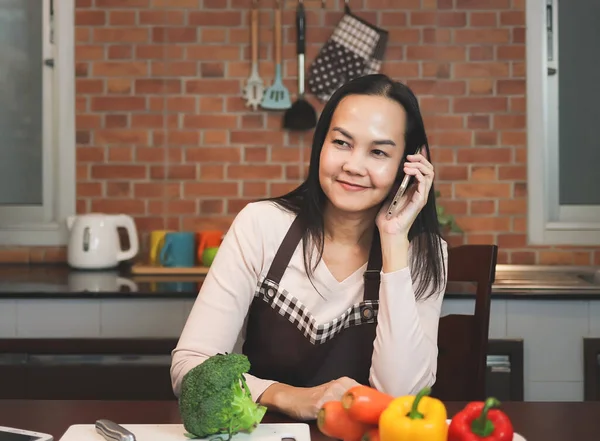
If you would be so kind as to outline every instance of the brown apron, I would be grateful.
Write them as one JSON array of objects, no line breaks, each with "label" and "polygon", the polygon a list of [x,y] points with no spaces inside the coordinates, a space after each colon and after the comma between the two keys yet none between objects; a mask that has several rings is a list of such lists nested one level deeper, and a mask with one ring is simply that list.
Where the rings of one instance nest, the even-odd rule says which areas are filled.
[{"label": "brown apron", "polygon": [[296,303],[293,296],[278,286],[292,256],[302,239],[304,226],[300,218],[296,217],[278,250],[265,279],[260,283],[249,310],[243,353],[248,357],[251,364],[251,374],[260,378],[273,380],[297,387],[313,387],[344,376],[349,377],[362,384],[368,385],[373,345],[376,333],[380,277],[382,261],[379,234],[375,228],[367,269],[364,275],[364,299],[341,316],[324,325],[317,325],[310,314],[303,306]]}]

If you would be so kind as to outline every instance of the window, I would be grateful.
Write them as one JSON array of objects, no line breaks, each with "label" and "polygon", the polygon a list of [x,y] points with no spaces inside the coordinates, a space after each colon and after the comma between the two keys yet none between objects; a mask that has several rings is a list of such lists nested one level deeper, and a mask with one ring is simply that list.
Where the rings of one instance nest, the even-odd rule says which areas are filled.
[{"label": "window", "polygon": [[597,73],[600,68],[600,28],[596,25],[600,19],[600,2],[596,0],[527,0],[527,81],[528,123],[528,183],[529,189],[528,226],[529,238],[532,244],[600,245],[600,122],[597,116],[597,108],[600,101],[600,84],[597,79]]},{"label": "window", "polygon": [[74,0],[0,0],[0,123],[0,245],[52,246],[66,244],[65,218],[75,212],[75,146],[74,53]]}]

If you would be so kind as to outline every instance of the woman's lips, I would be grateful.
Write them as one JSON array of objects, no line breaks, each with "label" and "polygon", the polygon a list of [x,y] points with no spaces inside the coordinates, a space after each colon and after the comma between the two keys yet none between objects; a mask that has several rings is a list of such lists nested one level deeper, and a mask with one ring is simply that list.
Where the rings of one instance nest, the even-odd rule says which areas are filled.
[{"label": "woman's lips", "polygon": [[366,189],[367,187],[362,186],[339,180],[337,182],[347,191],[361,191]]}]

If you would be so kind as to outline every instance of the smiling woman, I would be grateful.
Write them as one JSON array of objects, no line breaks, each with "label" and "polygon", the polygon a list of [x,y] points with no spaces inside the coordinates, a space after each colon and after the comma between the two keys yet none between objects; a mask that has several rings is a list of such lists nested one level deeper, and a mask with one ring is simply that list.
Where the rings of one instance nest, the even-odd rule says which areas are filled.
[{"label": "smiling woman", "polygon": [[[175,394],[179,394],[183,375],[214,354],[231,352],[241,331],[243,350],[252,364],[247,380],[254,400],[298,419],[314,419],[323,402],[338,398],[356,383],[367,384],[392,395],[410,394],[435,383],[437,364],[437,329],[446,280],[447,245],[440,237],[433,186],[434,168],[429,161],[429,148],[417,100],[409,88],[382,75],[369,75],[354,80],[339,88],[326,105],[316,127],[308,176],[298,188],[280,197],[249,204],[236,217],[219,250],[194,305],[173,356],[171,372]],[[405,174],[414,179],[392,218],[385,217],[389,203]]]}]

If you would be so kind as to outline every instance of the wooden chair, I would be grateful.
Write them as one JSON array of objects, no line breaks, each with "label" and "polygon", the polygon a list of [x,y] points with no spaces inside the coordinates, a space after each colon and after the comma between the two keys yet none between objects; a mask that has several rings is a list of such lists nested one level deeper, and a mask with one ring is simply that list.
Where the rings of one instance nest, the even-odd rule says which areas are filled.
[{"label": "wooden chair", "polygon": [[464,245],[448,249],[448,284],[456,282],[477,283],[474,315],[453,314],[442,317],[439,322],[438,345],[439,352],[437,378],[432,390],[433,395],[443,400],[460,401],[483,400],[485,396],[486,365],[492,285],[495,279],[495,271],[498,249],[497,245]]}]

